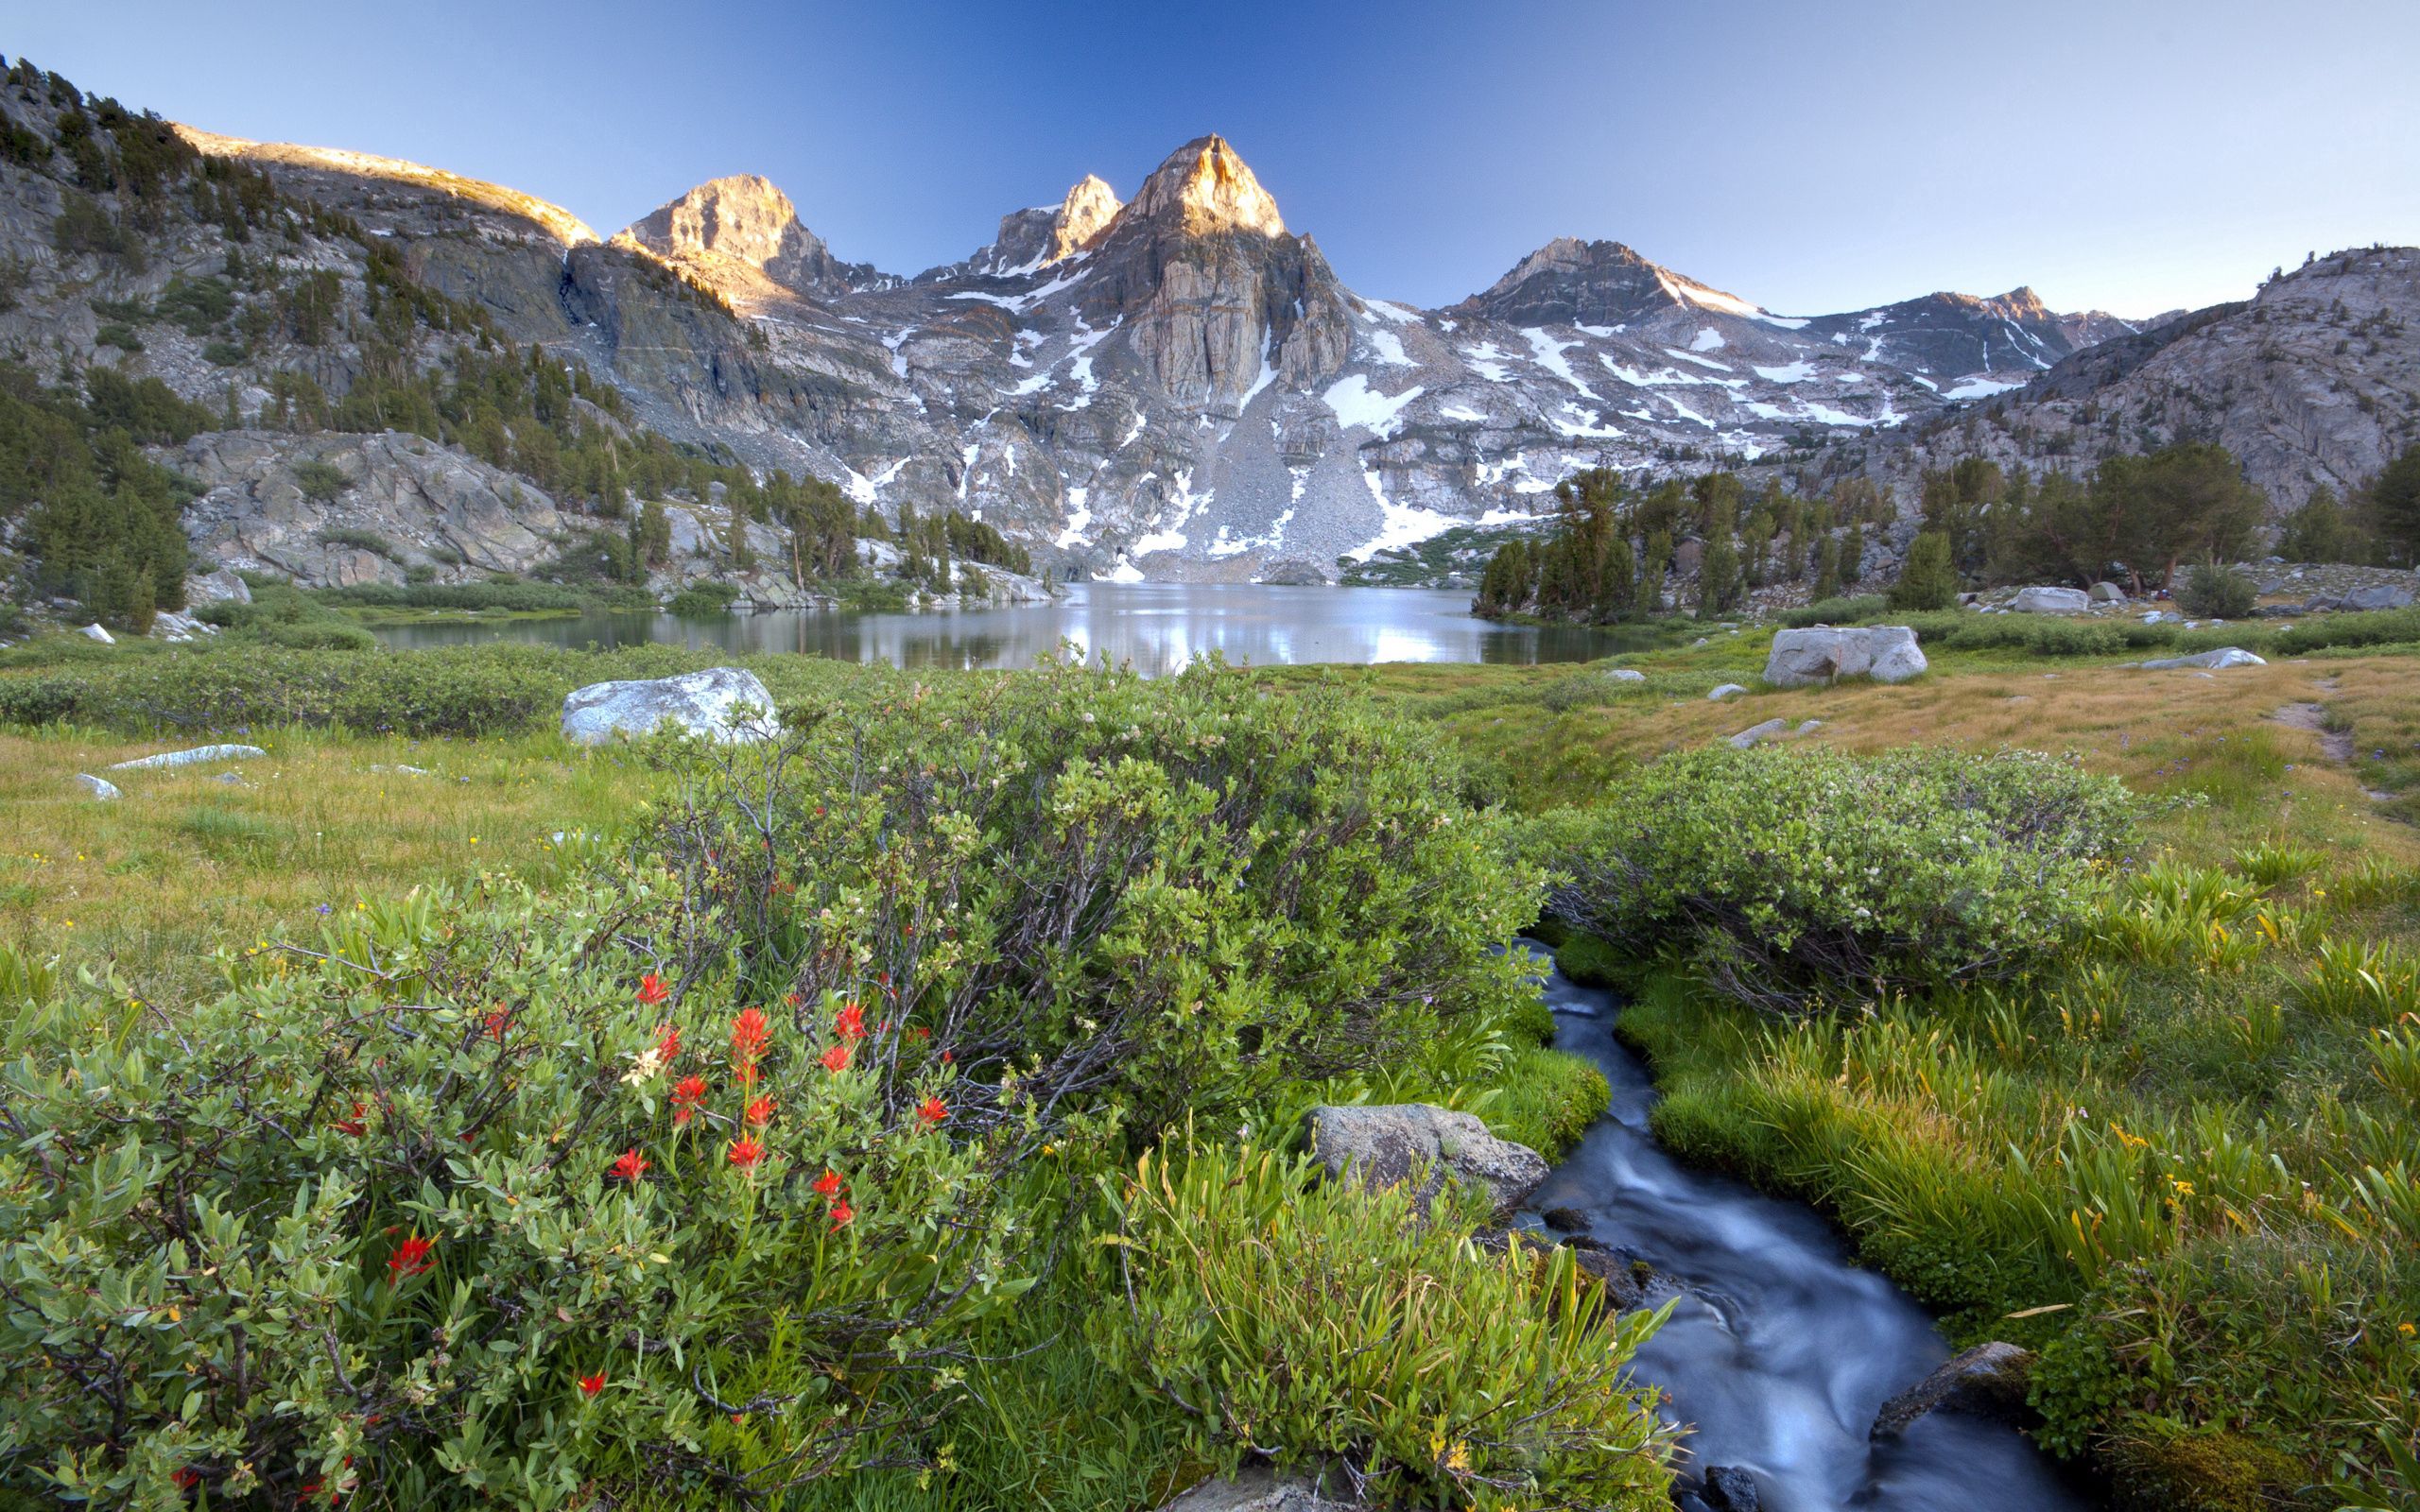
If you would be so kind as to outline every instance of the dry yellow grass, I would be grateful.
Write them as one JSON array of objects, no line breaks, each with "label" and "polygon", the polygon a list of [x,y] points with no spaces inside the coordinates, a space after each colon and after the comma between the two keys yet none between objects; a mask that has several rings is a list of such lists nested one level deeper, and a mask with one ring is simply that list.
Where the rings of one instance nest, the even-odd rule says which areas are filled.
[{"label": "dry yellow grass", "polygon": [[[366,896],[399,893],[419,883],[509,868],[529,874],[549,868],[556,831],[607,832],[625,822],[657,779],[627,755],[581,753],[554,738],[417,743],[291,730],[254,737],[267,757],[175,770],[104,772],[109,764],[177,747],[61,731],[0,736],[0,941],[78,961],[113,961],[137,988],[163,993],[201,978],[209,950],[309,925],[320,904],[340,909]],[[78,771],[106,775],[126,796],[97,802],[72,780]]]}]

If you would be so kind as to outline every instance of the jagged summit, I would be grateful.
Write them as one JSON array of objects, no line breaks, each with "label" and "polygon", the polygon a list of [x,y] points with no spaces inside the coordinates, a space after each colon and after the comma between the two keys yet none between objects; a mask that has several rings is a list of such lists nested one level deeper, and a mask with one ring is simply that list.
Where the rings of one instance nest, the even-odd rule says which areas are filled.
[{"label": "jagged summit", "polygon": [[823,241],[800,221],[793,202],[776,186],[759,175],[744,174],[714,179],[667,202],[617,234],[614,243],[642,249],[666,262],[684,263],[709,274],[736,263],[797,293],[829,296],[894,283],[867,265],[841,264]]},{"label": "jagged summit", "polygon": [[1097,175],[1088,174],[1073,185],[1059,203],[1014,211],[1001,217],[994,241],[959,263],[945,265],[919,275],[918,282],[928,283],[970,276],[1018,277],[1072,257],[1086,248],[1110,225],[1123,206],[1112,186]]},{"label": "jagged summit", "polygon": [[1171,154],[1147,180],[1125,213],[1138,219],[1173,225],[1188,236],[1248,232],[1269,237],[1284,236],[1288,230],[1273,199],[1260,185],[1251,170],[1223,138],[1214,134],[1190,141]]}]

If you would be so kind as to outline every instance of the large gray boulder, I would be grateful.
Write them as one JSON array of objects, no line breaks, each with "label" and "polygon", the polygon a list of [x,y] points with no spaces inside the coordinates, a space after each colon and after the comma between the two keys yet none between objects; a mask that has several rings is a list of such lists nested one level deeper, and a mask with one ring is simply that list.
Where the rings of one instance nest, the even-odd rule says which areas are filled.
[{"label": "large gray boulder", "polygon": [[578,744],[592,745],[650,734],[665,726],[718,744],[768,739],[774,730],[774,699],[756,675],[740,668],[719,667],[664,679],[602,682],[577,689],[566,696],[562,718],[562,734]]},{"label": "large gray boulder", "polygon": [[2182,657],[2149,660],[2141,663],[2143,669],[2205,669],[2214,670],[2243,666],[2266,665],[2265,659],[2238,647],[2226,647]]},{"label": "large gray boulder", "polygon": [[2083,591],[2064,587],[2035,586],[2020,590],[2011,608],[2019,612],[2052,613],[2071,613],[2086,611],[2091,603],[2089,596]]},{"label": "large gray boulder", "polygon": [[2030,1376],[2035,1358],[2031,1352],[2005,1342],[1995,1341],[1977,1346],[1953,1357],[1918,1383],[1888,1400],[1878,1412],[1869,1436],[1877,1439],[1897,1435],[1921,1417],[1937,1412],[1959,1413],[2026,1427],[2034,1420],[2027,1400]]},{"label": "large gray boulder", "polygon": [[1423,1104],[1374,1106],[1328,1105],[1312,1108],[1304,1119],[1309,1149],[1328,1177],[1376,1190],[1409,1185],[1419,1211],[1424,1214],[1448,1181],[1486,1194],[1498,1217],[1518,1206],[1550,1174],[1547,1161],[1533,1149],[1495,1137],[1476,1115]]},{"label": "large gray boulder", "polygon": [[1927,664],[1910,627],[1880,626],[1840,628],[1827,626],[1777,631],[1763,676],[1766,682],[1782,688],[1827,683],[1842,677],[1867,676],[1883,682],[1903,682],[1927,671]]},{"label": "large gray boulder", "polygon": [[2348,610],[2369,611],[2410,608],[2415,601],[2414,590],[2409,585],[2383,583],[2356,589],[2344,594],[2342,600],[2342,608]]}]

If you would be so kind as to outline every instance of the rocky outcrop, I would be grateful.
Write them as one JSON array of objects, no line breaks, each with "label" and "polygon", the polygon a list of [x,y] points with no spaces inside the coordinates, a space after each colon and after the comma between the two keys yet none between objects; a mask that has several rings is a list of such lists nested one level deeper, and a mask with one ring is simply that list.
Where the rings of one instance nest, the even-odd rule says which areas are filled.
[{"label": "rocky outcrop", "polygon": [[[293,435],[245,430],[194,436],[175,459],[178,469],[204,484],[206,492],[187,506],[182,521],[198,558],[224,568],[270,571],[312,587],[405,581],[406,571],[423,567],[439,581],[472,581],[494,573],[527,575],[554,556],[566,523],[548,497],[523,480],[426,438],[399,433]],[[347,485],[325,498],[306,495],[296,470],[313,460],[343,472]]]},{"label": "rocky outcrop", "polygon": [[727,744],[767,739],[776,729],[774,698],[756,675],[740,668],[719,667],[665,679],[602,682],[575,690],[565,697],[562,719],[562,733],[576,744],[597,745],[651,734],[666,727],[710,742]]},{"label": "rocky outcrop", "polygon": [[1097,175],[1087,175],[1071,187],[1061,203],[1013,211],[1001,218],[994,241],[962,262],[931,269],[918,276],[917,283],[947,282],[972,277],[1015,278],[1059,264],[1087,249],[1110,224],[1123,205],[1111,186]]},{"label": "rocky outcrop", "polygon": [[1993,396],[1986,423],[1945,418],[1907,427],[1841,468],[1865,472],[1882,481],[1911,487],[1922,471],[1967,456],[2084,476],[2106,456],[2149,451],[2182,441],[2215,440],[2241,461],[2246,478],[2266,492],[2273,516],[2298,507],[2319,487],[2344,497],[2365,485],[2411,442],[2408,421],[2420,407],[2420,248],[2374,246],[2321,256],[2263,284],[2253,299],[2147,322],[2137,331],[2120,331],[2064,360],[2020,391]]},{"label": "rocky outcrop", "polygon": [[1964,1414],[2019,1426],[2031,1426],[2036,1419],[2026,1400],[2034,1354],[2018,1347],[1996,1341],[1977,1346],[1958,1354],[1921,1382],[1887,1400],[1877,1414],[1869,1436],[1878,1439],[1898,1435],[1918,1418],[1935,1412]]},{"label": "rocky outcrop", "polygon": [[105,779],[86,773],[78,773],[74,781],[95,801],[107,801],[118,799],[123,796],[121,790],[113,783]]},{"label": "rocky outcrop", "polygon": [[1867,677],[1884,683],[1903,682],[1923,674],[1928,666],[1912,629],[1906,627],[1878,626],[1840,628],[1822,627],[1780,630],[1774,635],[1763,679],[1768,684],[1787,688],[1828,683],[1845,677]]},{"label": "rocky outcrop", "polygon": [[1549,1174],[1549,1166],[1534,1150],[1495,1137],[1476,1115],[1420,1104],[1374,1106],[1320,1106],[1305,1114],[1304,1127],[1309,1151],[1326,1177],[1368,1189],[1410,1188],[1417,1210],[1425,1214],[1439,1193],[1449,1183],[1481,1194],[1497,1215],[1516,1208]]}]

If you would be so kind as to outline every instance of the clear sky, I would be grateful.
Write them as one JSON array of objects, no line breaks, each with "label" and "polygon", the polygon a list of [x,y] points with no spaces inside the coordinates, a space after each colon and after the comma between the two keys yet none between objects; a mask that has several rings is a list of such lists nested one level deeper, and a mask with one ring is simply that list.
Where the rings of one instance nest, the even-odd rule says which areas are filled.
[{"label": "clear sky", "polygon": [[1098,171],[1125,197],[1169,149],[1210,129],[1227,135],[1275,197],[1291,229],[1315,235],[1346,283],[1369,295],[1438,305],[1478,289],[1554,234],[1621,240],[1686,274],[1789,313],[1844,310],[1945,288],[1986,294],[2031,283],[2054,307],[2138,314],[2244,296],[2273,266],[2347,245],[2420,242],[2420,6],[2415,0],[1663,0],[1117,3],[762,0],[740,3],[266,0],[0,0],[0,46],[124,102],[223,132],[404,156],[561,202],[607,233],[702,179],[748,170],[771,178],[839,255],[908,273],[967,254],[1011,207],[1056,200],[1079,175]]}]

